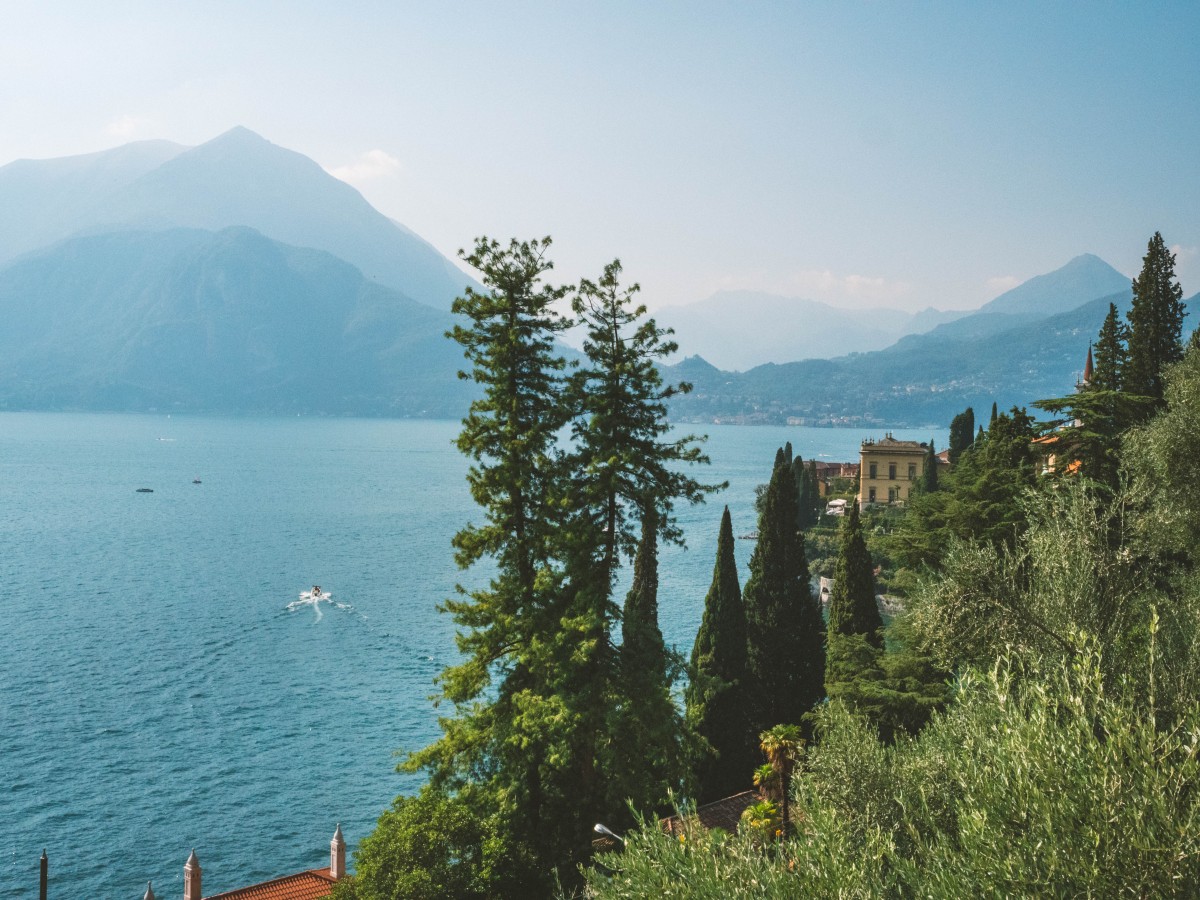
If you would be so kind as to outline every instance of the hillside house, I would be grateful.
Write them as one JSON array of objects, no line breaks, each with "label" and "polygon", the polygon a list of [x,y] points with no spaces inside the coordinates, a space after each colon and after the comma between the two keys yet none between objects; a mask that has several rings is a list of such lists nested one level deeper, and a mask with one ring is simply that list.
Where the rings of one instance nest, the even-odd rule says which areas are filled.
[{"label": "hillside house", "polygon": [[858,499],[860,509],[876,504],[901,504],[907,501],[923,470],[924,459],[929,447],[923,442],[897,440],[888,432],[881,440],[867,439],[861,445],[859,471],[860,475]]}]

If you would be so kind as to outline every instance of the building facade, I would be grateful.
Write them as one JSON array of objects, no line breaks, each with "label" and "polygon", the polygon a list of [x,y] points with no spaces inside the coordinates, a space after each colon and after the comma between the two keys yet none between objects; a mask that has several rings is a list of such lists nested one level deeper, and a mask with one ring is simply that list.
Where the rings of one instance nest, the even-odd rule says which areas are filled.
[{"label": "building facade", "polygon": [[889,433],[881,440],[868,439],[862,443],[860,453],[858,501],[860,508],[878,504],[904,504],[921,477],[928,446],[925,442],[897,440]]}]

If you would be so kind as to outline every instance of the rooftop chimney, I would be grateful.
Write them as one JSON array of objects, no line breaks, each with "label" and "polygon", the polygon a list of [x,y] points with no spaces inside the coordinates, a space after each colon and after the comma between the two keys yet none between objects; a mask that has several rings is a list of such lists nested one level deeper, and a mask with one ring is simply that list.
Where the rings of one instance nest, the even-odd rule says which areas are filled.
[{"label": "rooftop chimney", "polygon": [[331,854],[330,875],[335,880],[339,880],[345,876],[345,844],[339,823],[336,828],[335,833],[331,841]]},{"label": "rooftop chimney", "polygon": [[184,900],[202,900],[201,881],[201,868],[193,848],[184,868]]}]

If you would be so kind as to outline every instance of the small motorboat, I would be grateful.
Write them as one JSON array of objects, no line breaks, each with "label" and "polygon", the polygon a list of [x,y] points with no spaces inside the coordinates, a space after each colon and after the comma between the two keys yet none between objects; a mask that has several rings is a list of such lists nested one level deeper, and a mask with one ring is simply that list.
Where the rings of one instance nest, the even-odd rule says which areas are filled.
[{"label": "small motorboat", "polygon": [[199,477],[195,477],[192,481],[193,484],[200,484],[202,483],[200,478]]},{"label": "small motorboat", "polygon": [[152,493],[154,489],[146,487],[142,487],[137,489],[136,488],[136,492],[143,493]]}]

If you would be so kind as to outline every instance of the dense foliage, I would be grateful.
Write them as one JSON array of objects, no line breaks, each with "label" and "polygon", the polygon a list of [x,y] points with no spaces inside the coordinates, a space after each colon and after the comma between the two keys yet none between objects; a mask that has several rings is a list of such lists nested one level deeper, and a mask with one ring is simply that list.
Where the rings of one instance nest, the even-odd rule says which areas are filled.
[{"label": "dense foliage", "polygon": [[[417,798],[402,798],[357,855],[356,893],[365,899],[393,898],[428,888],[433,896],[546,897],[556,884],[572,884],[591,853],[592,824],[628,816],[628,806],[655,811],[685,785],[687,732],[671,697],[680,666],[665,652],[657,623],[657,540],[680,541],[673,508],[677,501],[699,502],[710,488],[687,476],[686,465],[705,461],[692,437],[666,440],[665,399],[687,385],[664,386],[656,363],[675,347],[634,300],[638,286],[619,286],[620,263],[611,263],[597,282],[585,281],[575,290],[547,285],[549,239],[507,245],[481,238],[465,260],[480,272],[484,291],[469,290],[453,304],[462,321],[450,334],[462,346],[471,369],[462,374],[482,390],[463,423],[457,446],[472,461],[467,481],[482,516],[455,535],[456,562],[464,569],[483,564],[488,581],[443,604],[456,620],[461,661],[440,675],[441,697],[453,710],[440,721],[444,736],[402,763],[406,770],[427,772],[430,782]],[[583,364],[570,373],[554,342],[569,322],[555,311],[567,295],[587,333]],[[417,846],[415,819],[424,813],[445,824],[446,846],[404,856],[388,848]],[[617,570],[636,553],[634,584],[624,608],[623,644],[616,640],[623,613],[612,598]],[[572,441],[562,443],[563,427],[570,426]]]},{"label": "dense foliage", "polygon": [[[790,787],[797,834],[774,841],[764,836],[766,809],[735,836],[693,825],[678,840],[649,825],[630,835],[617,872],[587,878],[590,897],[740,897],[1195,896],[1200,894],[1200,484],[1189,473],[1190,460],[1200,439],[1200,342],[1193,340],[1183,361],[1168,365],[1174,322],[1169,257],[1156,234],[1134,292],[1157,298],[1159,313],[1131,315],[1127,339],[1111,315],[1100,341],[1100,378],[1074,397],[1038,404],[1060,414],[1062,427],[1041,438],[1023,409],[999,414],[959,452],[957,467],[935,490],[918,491],[889,546],[917,574],[903,614],[889,625],[881,648],[831,614],[827,701],[812,714],[818,727]],[[1140,328],[1168,336],[1152,371],[1126,376],[1122,344]],[[854,554],[843,544],[838,574]]]},{"label": "dense foliage", "polygon": [[836,702],[821,712],[820,743],[806,754],[804,773],[793,781],[797,836],[763,850],[751,832],[735,836],[694,826],[677,840],[651,825],[627,837],[627,852],[609,861],[618,871],[612,875],[589,874],[587,895],[597,898],[927,897],[940,898],[1033,896],[1190,897],[1200,891],[1200,717],[1195,706],[1170,729],[1158,729],[1139,704],[1107,690],[1092,653],[1083,645],[1069,663],[1032,668],[1006,656],[986,672],[963,675],[954,704],[921,732],[890,747],[878,743],[865,723]]},{"label": "dense foliage", "polygon": [[969,407],[954,417],[950,424],[949,434],[948,455],[949,461],[953,464],[957,463],[959,456],[973,444],[975,436],[975,422],[973,408]]},{"label": "dense foliage", "polygon": [[[454,538],[459,565],[489,564],[490,581],[445,605],[457,622],[463,661],[442,674],[443,738],[404,763],[430,775],[418,796],[399,798],[359,849],[357,878],[336,887],[338,898],[545,896],[554,889],[600,897],[733,897],[1196,896],[1200,891],[1200,485],[1186,468],[1200,437],[1200,345],[1179,360],[1181,309],[1171,256],[1156,233],[1137,281],[1127,330],[1110,314],[1099,336],[1094,380],[1074,396],[1037,403],[1060,418],[1040,429],[1024,409],[992,410],[985,431],[969,408],[951,423],[952,472],[940,478],[931,444],[921,484],[905,510],[870,511],[870,530],[852,504],[836,542],[820,525],[814,468],[783,447],[757,500],[758,536],[744,593],[739,591],[730,514],[722,516],[714,574],[691,661],[684,718],[674,696],[682,665],[664,646],[657,621],[657,542],[679,540],[673,505],[699,501],[710,488],[686,476],[685,465],[703,460],[693,438],[666,441],[664,398],[686,386],[663,386],[656,363],[675,347],[619,283],[619,263],[575,291],[572,308],[587,330],[584,362],[572,373],[553,348],[565,321],[553,311],[568,291],[543,285],[548,241],[509,245],[481,240],[468,260],[482,272],[486,293],[469,292],[454,308],[471,323],[454,329],[482,391],[459,437],[482,518]],[[592,822],[661,814],[675,796],[709,801],[741,790],[752,780],[761,792],[733,836],[689,820],[669,835],[650,817],[629,833],[622,854],[590,867]],[[878,560],[904,565],[905,609],[884,627],[875,596]],[[805,528],[835,575],[827,631],[810,588]],[[634,578],[622,609],[612,598],[618,572],[632,557]]]}]

